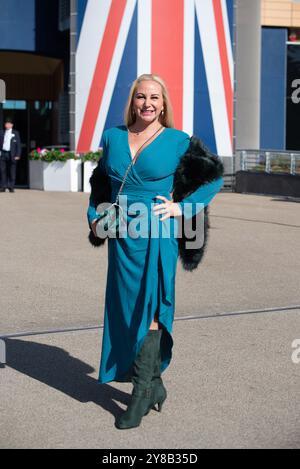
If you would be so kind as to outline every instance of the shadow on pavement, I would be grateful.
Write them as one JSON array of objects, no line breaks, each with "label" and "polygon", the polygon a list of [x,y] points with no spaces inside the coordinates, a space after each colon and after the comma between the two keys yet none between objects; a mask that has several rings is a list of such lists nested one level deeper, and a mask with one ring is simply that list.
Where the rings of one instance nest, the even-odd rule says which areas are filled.
[{"label": "shadow on pavement", "polygon": [[298,198],[290,196],[273,196],[271,199],[271,201],[280,202],[289,202],[300,203],[300,198]]},{"label": "shadow on pavement", "polygon": [[72,398],[82,402],[93,402],[109,412],[116,418],[123,410],[113,401],[114,399],[126,405],[129,403],[129,395],[107,384],[99,384],[95,378],[87,376],[95,370],[90,365],[72,356],[65,350],[59,347],[15,339],[5,339],[6,347],[6,366],[26,375],[64,393]]}]

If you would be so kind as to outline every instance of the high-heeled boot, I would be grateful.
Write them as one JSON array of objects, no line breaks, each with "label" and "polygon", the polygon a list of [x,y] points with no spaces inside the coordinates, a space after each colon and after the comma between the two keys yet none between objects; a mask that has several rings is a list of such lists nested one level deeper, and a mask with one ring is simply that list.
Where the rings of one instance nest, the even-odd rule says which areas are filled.
[{"label": "high-heeled boot", "polygon": [[[155,404],[151,408],[160,412],[161,412],[162,406],[167,396],[167,391],[163,383],[161,376],[161,359],[160,344],[162,333],[162,329],[157,329],[157,352],[152,379],[153,395],[153,399],[155,402]],[[156,409],[155,405],[156,404],[159,406]]]},{"label": "high-heeled boot", "polygon": [[143,416],[148,414],[150,410],[155,403],[153,393],[152,378],[154,369],[154,365],[157,354],[157,331],[153,329],[149,329],[143,344],[133,363],[132,372],[132,377],[133,389],[130,402],[125,412],[115,420],[115,426],[120,429],[124,429],[136,427],[140,425]]}]

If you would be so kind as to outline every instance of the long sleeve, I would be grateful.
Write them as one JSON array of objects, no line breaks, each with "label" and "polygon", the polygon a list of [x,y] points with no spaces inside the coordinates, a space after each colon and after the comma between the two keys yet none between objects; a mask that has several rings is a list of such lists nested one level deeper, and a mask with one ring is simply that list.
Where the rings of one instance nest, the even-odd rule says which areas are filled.
[{"label": "long sleeve", "polygon": [[[89,199],[89,205],[87,211],[87,217],[89,226],[91,229],[91,222],[96,219],[100,217],[96,210],[98,204],[96,202],[93,197],[93,192],[92,190]],[[93,170],[95,171],[102,174],[107,174],[106,172],[105,163],[107,154],[106,135],[104,131],[103,136],[103,150],[102,157],[99,159],[97,167]]]},{"label": "long sleeve", "polygon": [[180,158],[185,154],[189,147],[190,146],[191,138],[186,132],[182,132],[182,139],[181,137],[177,145],[177,159],[179,163]]},{"label": "long sleeve", "polygon": [[219,178],[211,182],[205,184],[201,186],[196,190],[188,196],[182,199],[182,201],[178,202],[182,211],[183,216],[188,219],[199,212],[210,203],[215,196],[221,189],[224,184],[224,177],[219,177]]}]

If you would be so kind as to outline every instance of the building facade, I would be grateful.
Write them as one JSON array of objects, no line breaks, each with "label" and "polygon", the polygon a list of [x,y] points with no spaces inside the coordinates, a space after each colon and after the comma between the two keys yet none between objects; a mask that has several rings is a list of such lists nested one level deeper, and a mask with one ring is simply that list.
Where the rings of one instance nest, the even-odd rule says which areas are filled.
[{"label": "building facade", "polygon": [[262,41],[261,64],[261,101],[260,124],[260,148],[276,150],[280,149],[294,151],[300,151],[300,135],[299,131],[300,107],[297,91],[300,87],[300,2],[287,0],[262,0],[261,8]]},{"label": "building facade", "polygon": [[21,132],[23,157],[17,168],[17,186],[28,187],[28,154],[33,148],[56,145],[69,147],[80,152],[97,149],[102,143],[103,129],[123,122],[123,111],[131,83],[140,73],[156,73],[164,78],[171,95],[176,127],[201,138],[217,155],[231,157],[239,149],[300,150],[300,139],[298,129],[299,113],[298,94],[300,75],[300,2],[286,0],[52,0],[0,0],[0,78],[6,82],[6,102],[0,104],[0,126],[7,115],[15,118],[15,127]]}]

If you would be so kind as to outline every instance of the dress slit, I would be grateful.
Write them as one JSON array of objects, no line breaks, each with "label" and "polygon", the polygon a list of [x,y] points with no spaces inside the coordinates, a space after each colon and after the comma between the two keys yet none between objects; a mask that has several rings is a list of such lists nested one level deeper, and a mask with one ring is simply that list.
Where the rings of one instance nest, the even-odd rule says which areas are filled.
[{"label": "dress slit", "polygon": [[[157,314],[158,323],[159,323],[162,329],[162,333],[160,342],[160,346],[161,364],[160,368],[161,374],[168,366],[172,358],[173,339],[171,334],[166,323],[164,323],[163,318],[160,313],[161,312],[160,308],[161,302],[162,288],[161,284],[162,280],[162,263],[159,248],[158,263],[158,283],[157,288],[156,307],[153,315],[149,323],[148,328],[139,343],[136,347],[133,360],[129,368],[125,374],[121,376],[114,379],[117,382],[131,382],[133,367],[133,363],[142,347],[148,333],[151,324]],[[149,304],[153,301],[152,297]]]}]

